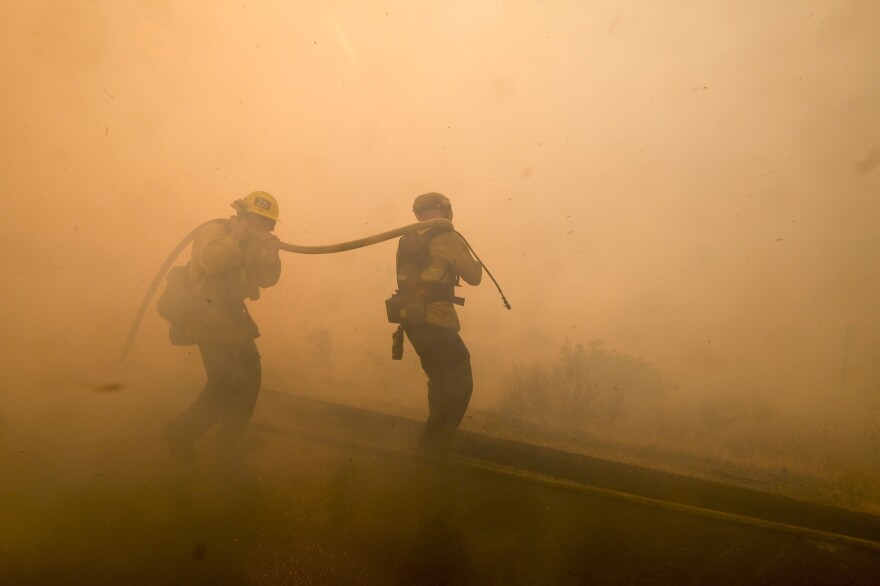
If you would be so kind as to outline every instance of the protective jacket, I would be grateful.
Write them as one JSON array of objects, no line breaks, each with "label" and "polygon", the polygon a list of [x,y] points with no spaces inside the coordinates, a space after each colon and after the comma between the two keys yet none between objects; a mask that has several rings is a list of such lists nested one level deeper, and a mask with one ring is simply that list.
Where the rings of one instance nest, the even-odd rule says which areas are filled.
[{"label": "protective jacket", "polygon": [[245,299],[257,300],[260,296],[260,289],[275,285],[280,278],[281,264],[278,256],[269,252],[259,241],[246,238],[237,243],[230,235],[227,222],[213,222],[206,225],[197,235],[193,243],[191,259],[189,263],[189,276],[196,293],[191,315],[186,328],[187,334],[198,341],[233,342],[259,337],[259,333],[244,304]]},{"label": "protective jacket", "polygon": [[[482,275],[482,266],[471,255],[469,250],[460,235],[453,231],[445,231],[432,235],[427,245],[425,257],[421,262],[419,277],[420,285],[427,291],[435,291],[433,297],[429,292],[424,322],[459,331],[460,323],[453,304],[454,300],[453,288],[458,284],[459,277],[471,285],[479,285]],[[424,237],[427,231],[423,230],[416,233],[402,237],[399,247],[398,262],[398,269],[401,268],[400,252],[406,244],[405,240],[408,236],[414,238]]]}]

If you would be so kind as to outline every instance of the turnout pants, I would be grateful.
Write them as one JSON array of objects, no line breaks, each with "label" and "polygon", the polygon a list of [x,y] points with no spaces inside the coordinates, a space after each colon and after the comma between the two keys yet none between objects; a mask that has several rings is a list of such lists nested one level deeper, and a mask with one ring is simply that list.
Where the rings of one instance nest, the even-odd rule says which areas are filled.
[{"label": "turnout pants", "polygon": [[246,339],[238,342],[212,342],[202,341],[198,343],[207,377],[206,383],[199,397],[179,415],[169,422],[167,428],[169,435],[175,443],[190,443],[218,424],[217,438],[220,457],[236,460],[243,455],[243,445],[246,429],[254,410],[261,385],[261,368],[260,359],[254,339]]},{"label": "turnout pants", "polygon": [[405,326],[405,332],[420,359],[422,368],[428,377],[428,400],[429,414],[419,446],[419,452],[428,457],[442,456],[448,451],[455,433],[467,409],[473,388],[473,382],[469,352],[457,331],[427,323],[416,326]]}]

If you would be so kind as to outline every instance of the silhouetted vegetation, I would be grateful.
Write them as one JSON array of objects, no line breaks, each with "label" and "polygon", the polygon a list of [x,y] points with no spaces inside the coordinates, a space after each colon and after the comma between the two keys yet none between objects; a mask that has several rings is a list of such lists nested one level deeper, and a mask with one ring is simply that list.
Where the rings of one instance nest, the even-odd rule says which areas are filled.
[{"label": "silhouetted vegetation", "polygon": [[880,431],[868,401],[855,413],[856,405],[820,410],[806,406],[796,410],[780,400],[772,388],[691,388],[684,391],[665,381],[657,368],[639,359],[610,350],[600,340],[586,345],[565,342],[553,359],[514,364],[504,376],[498,413],[520,423],[517,433],[528,435],[531,441],[563,445],[575,450],[585,448],[614,457],[632,458],[640,462],[736,482],[764,489],[866,510],[877,510],[876,448]]},{"label": "silhouetted vegetation", "polygon": [[516,363],[505,377],[502,401],[502,412],[519,417],[552,419],[561,423],[576,423],[600,418],[611,419],[618,417],[630,402],[653,398],[662,393],[663,385],[659,371],[649,364],[636,358],[607,349],[603,341],[592,341],[586,346],[565,341],[555,361],[526,364]]}]

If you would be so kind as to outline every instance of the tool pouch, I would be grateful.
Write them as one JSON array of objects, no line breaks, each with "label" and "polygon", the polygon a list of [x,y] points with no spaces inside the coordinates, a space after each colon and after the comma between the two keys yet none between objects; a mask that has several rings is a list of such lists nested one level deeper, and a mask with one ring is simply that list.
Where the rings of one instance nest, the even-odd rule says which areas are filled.
[{"label": "tool pouch", "polygon": [[403,327],[401,324],[392,335],[392,360],[401,360],[403,356],[404,346],[404,332]]},{"label": "tool pouch", "polygon": [[411,325],[418,325],[424,322],[426,315],[426,302],[420,298],[403,294],[398,290],[389,298],[385,302],[388,321],[392,323]]},{"label": "tool pouch", "polygon": [[170,324],[169,337],[172,344],[183,346],[195,344],[195,341],[186,334],[186,324],[191,314],[193,307],[193,288],[188,275],[188,266],[176,266],[170,270],[166,276],[167,286],[157,301],[157,312]]}]

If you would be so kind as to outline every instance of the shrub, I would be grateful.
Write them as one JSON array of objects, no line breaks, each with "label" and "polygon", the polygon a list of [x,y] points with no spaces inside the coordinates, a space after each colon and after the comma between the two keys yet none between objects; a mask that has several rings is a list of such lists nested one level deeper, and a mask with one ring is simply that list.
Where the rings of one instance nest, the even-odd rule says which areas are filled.
[{"label": "shrub", "polygon": [[527,418],[552,419],[561,423],[577,423],[597,419],[613,419],[620,416],[630,402],[654,398],[662,392],[663,386],[659,372],[652,366],[638,359],[606,349],[603,341],[590,341],[586,349],[579,343],[573,345],[566,340],[555,360],[529,363],[515,363],[503,379],[501,410],[511,415]]},{"label": "shrub", "polygon": [[332,362],[334,351],[334,342],[329,329],[324,326],[316,326],[309,329],[305,332],[305,338],[309,354],[316,362]]}]

